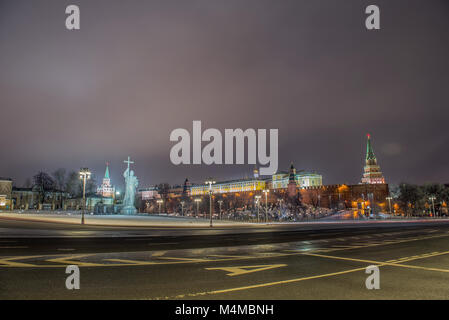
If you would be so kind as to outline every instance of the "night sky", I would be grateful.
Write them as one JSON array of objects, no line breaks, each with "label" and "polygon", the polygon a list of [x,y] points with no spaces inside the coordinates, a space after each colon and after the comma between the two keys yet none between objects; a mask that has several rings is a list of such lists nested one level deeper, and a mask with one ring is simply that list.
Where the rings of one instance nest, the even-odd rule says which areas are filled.
[{"label": "night sky", "polygon": [[[449,0],[365,1],[234,0],[86,1],[0,0],[0,72],[1,140],[0,176],[13,178],[18,187],[39,170],[51,172],[60,167],[75,170],[85,166],[91,168],[100,181],[104,171],[104,163],[109,160],[113,184],[120,186],[127,155],[136,161],[134,168],[142,187],[162,182],[182,183],[185,177],[200,182],[210,176],[219,180],[250,175],[253,165],[213,166],[174,166],[169,161],[170,132],[178,127],[192,130],[192,120],[201,120],[204,128],[279,128],[279,170],[285,170],[293,160],[297,169],[313,170],[323,175],[323,183],[359,183],[365,154],[366,133],[371,133],[374,150],[387,182],[449,182]],[[368,31],[365,27],[365,6],[376,3],[381,9],[381,31]],[[65,7],[70,4],[78,4],[81,11],[81,31],[68,31],[65,27]]]}]

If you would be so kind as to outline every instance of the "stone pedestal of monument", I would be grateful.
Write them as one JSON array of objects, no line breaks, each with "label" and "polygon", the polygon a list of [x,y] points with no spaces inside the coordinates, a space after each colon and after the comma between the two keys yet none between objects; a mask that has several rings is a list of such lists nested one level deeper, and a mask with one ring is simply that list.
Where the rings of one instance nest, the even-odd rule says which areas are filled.
[{"label": "stone pedestal of monument", "polygon": [[122,207],[122,209],[120,211],[121,214],[128,215],[132,215],[136,214],[137,211],[135,207],[133,206],[124,206],[126,207]]}]

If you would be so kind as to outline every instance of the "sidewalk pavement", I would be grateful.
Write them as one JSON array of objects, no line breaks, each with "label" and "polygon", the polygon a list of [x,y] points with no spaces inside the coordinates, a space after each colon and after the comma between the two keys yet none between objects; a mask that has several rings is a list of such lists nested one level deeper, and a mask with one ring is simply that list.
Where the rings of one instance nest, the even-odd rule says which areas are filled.
[{"label": "sidewalk pavement", "polygon": [[[117,226],[128,226],[132,227],[136,226],[145,227],[209,227],[210,222],[209,219],[198,218],[154,215],[143,214],[133,215],[97,215],[85,214],[85,225]],[[38,212],[22,212],[0,211],[0,218],[7,218],[19,220],[42,222],[67,223],[72,224],[80,224],[81,218],[81,213],[77,212],[61,212],[57,213],[45,211]],[[213,220],[213,226],[244,226],[255,225],[247,222],[221,220]]]}]

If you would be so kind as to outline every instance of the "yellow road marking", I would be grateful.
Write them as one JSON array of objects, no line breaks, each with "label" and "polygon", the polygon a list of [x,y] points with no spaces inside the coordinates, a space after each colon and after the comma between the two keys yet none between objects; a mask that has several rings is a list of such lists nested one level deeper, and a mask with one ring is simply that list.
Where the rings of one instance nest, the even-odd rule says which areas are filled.
[{"label": "yellow road marking", "polygon": [[[114,267],[131,266],[134,264],[127,264],[121,263],[115,264],[107,263],[109,264],[92,263],[68,260],[69,258],[74,259],[93,254],[85,255],[71,256],[62,258],[43,260],[46,261],[57,262],[62,264],[53,265],[49,264],[43,265],[36,265],[21,263],[11,263],[6,260],[21,259],[36,257],[46,257],[44,256],[38,256],[3,258],[0,259],[0,267],[30,267],[47,268],[64,267],[68,264],[75,264],[81,267],[87,266],[88,267]],[[178,261],[150,262],[121,259],[105,259],[102,261],[110,261],[125,262],[129,263],[133,261],[138,265],[144,264],[147,265],[169,265],[193,263],[215,262],[230,261],[244,260],[264,258],[281,257],[293,255],[298,255],[298,253],[294,254],[277,254],[273,256],[240,256],[235,258],[215,259],[211,259],[207,260],[203,259],[183,258],[175,258],[167,257],[167,259],[173,259]],[[166,259],[162,257],[158,259]]]},{"label": "yellow road marking", "polygon": [[132,260],[120,259],[104,259],[104,261],[119,262],[129,265],[147,265],[158,264],[154,262],[142,261]]},{"label": "yellow road marking", "polygon": [[12,260],[17,260],[40,257],[42,256],[19,256],[17,257],[6,258],[0,259],[1,268],[2,267],[33,267],[37,265],[27,263],[17,262],[16,262]]},{"label": "yellow road marking", "polygon": [[45,261],[51,262],[55,262],[64,264],[68,265],[87,266],[103,266],[103,264],[94,263],[77,261],[72,259],[77,259],[93,255],[91,254],[83,254],[79,255],[74,255],[66,257],[50,259],[49,259]]},{"label": "yellow road marking", "polygon": [[190,258],[172,257],[159,257],[159,259],[176,260],[184,261],[197,262],[204,262],[213,261],[211,260],[196,258]]},{"label": "yellow road marking", "polygon": [[[186,296],[192,297],[196,296],[216,294],[232,292],[264,287],[272,286],[291,283],[315,279],[328,277],[350,273],[359,271],[366,270],[366,267],[351,269],[343,271],[325,274],[307,277],[292,279],[278,281],[258,284],[226,289],[195,293],[179,295],[171,298],[182,298]],[[419,269],[431,271],[436,271],[449,273],[449,270],[445,269],[423,267],[386,262],[375,261],[362,259],[347,258],[310,253],[298,253],[303,255],[314,256],[333,259],[346,260],[378,265],[379,266],[385,266],[385,265],[409,268],[414,269]],[[413,258],[408,258],[402,262],[410,261],[449,254],[449,250],[444,252],[434,252],[426,254]],[[171,297],[166,297],[164,298],[168,299]]]},{"label": "yellow road marking", "polygon": [[236,255],[224,255],[218,254],[214,254],[209,256],[215,257],[232,258],[251,258],[251,256],[247,256],[241,255],[242,256]]},{"label": "yellow road marking", "polygon": [[[425,267],[409,265],[402,264],[389,261],[384,262],[371,260],[351,258],[325,255],[310,253],[303,253],[303,255],[311,256],[315,256],[325,258],[340,260],[352,261],[373,264],[381,266],[394,266],[415,269],[427,270],[430,271],[449,272],[449,269],[445,269]],[[411,257],[404,259],[402,259],[398,262],[405,262],[432,257],[448,254],[449,250],[445,252],[437,253]]]},{"label": "yellow road marking", "polygon": [[248,266],[226,267],[204,268],[207,270],[221,270],[229,272],[226,276],[235,276],[240,275],[257,272],[276,268],[288,266],[285,264],[274,264],[272,265],[258,265]]},{"label": "yellow road marking", "polygon": [[[94,267],[111,267],[130,266],[130,264],[125,264],[121,263],[117,264],[112,264],[92,263],[69,260],[80,258],[86,256],[92,256],[93,254],[84,255],[73,255],[68,257],[45,260],[43,261],[50,261],[62,264],[53,265],[49,264],[40,265],[17,262],[12,262],[9,260],[18,260],[33,257],[46,257],[44,256],[7,257],[5,258],[0,257],[0,267],[30,267],[47,268],[64,267],[68,264],[75,264],[79,266]],[[239,256],[235,258],[223,259],[212,259],[208,260],[204,259],[186,258],[179,258],[161,257],[158,259],[169,259],[180,260],[182,261],[153,262],[147,264],[164,264],[195,263],[207,262],[230,261],[253,259],[284,257],[294,255],[300,255],[305,253],[304,251],[292,250],[286,250],[294,253],[283,253],[277,254],[277,253],[253,256]],[[446,233],[441,235],[427,236],[419,238],[398,240],[394,243],[402,243],[407,242],[445,237],[449,237]],[[319,252],[342,251],[350,250],[356,248],[316,248],[306,252]],[[359,246],[359,248],[363,248],[380,245],[384,245],[386,243],[378,243]],[[143,262],[138,261],[138,265]],[[156,257],[158,255],[152,254]]]},{"label": "yellow road marking", "polygon": [[364,246],[350,245],[332,245],[332,248],[350,249],[361,248]]},{"label": "yellow road marking", "polygon": [[[181,298],[186,296],[193,297],[195,296],[216,294],[232,292],[245,290],[259,288],[272,286],[297,282],[314,279],[329,277],[337,275],[345,274],[353,272],[361,271],[366,269],[364,266],[363,268],[359,268],[346,270],[338,272],[331,273],[313,276],[291,279],[278,281],[258,284],[226,289],[203,292],[178,295],[172,298]],[[166,299],[170,299],[170,297],[165,297]]]},{"label": "yellow road marking", "polygon": [[415,256],[411,257],[405,257],[389,260],[386,262],[402,262],[411,258],[418,257],[423,258],[430,257],[434,255],[440,253],[438,252],[431,252],[433,253],[429,253]]},{"label": "yellow road marking", "polygon": [[155,252],[151,255],[154,257],[159,257],[164,255],[167,251],[158,251],[156,252]]},{"label": "yellow road marking", "polygon": [[369,241],[371,242],[367,242],[362,245],[366,246],[375,246],[384,244],[387,242],[375,242]]},{"label": "yellow road marking", "polygon": [[287,249],[283,251],[285,252],[289,252],[299,254],[297,253],[310,252],[326,252],[331,251],[336,248],[314,248],[312,249]]}]

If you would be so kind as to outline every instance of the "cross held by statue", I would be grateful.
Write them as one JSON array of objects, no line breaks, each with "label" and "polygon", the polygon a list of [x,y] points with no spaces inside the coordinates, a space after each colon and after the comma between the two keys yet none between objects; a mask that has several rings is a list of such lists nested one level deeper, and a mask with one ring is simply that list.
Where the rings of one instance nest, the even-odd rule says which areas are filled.
[{"label": "cross held by statue", "polygon": [[129,172],[130,166],[130,164],[134,164],[134,161],[130,161],[130,157],[128,155],[128,159],[123,162],[126,163],[127,163],[128,167],[128,177],[130,174],[130,170]]}]

